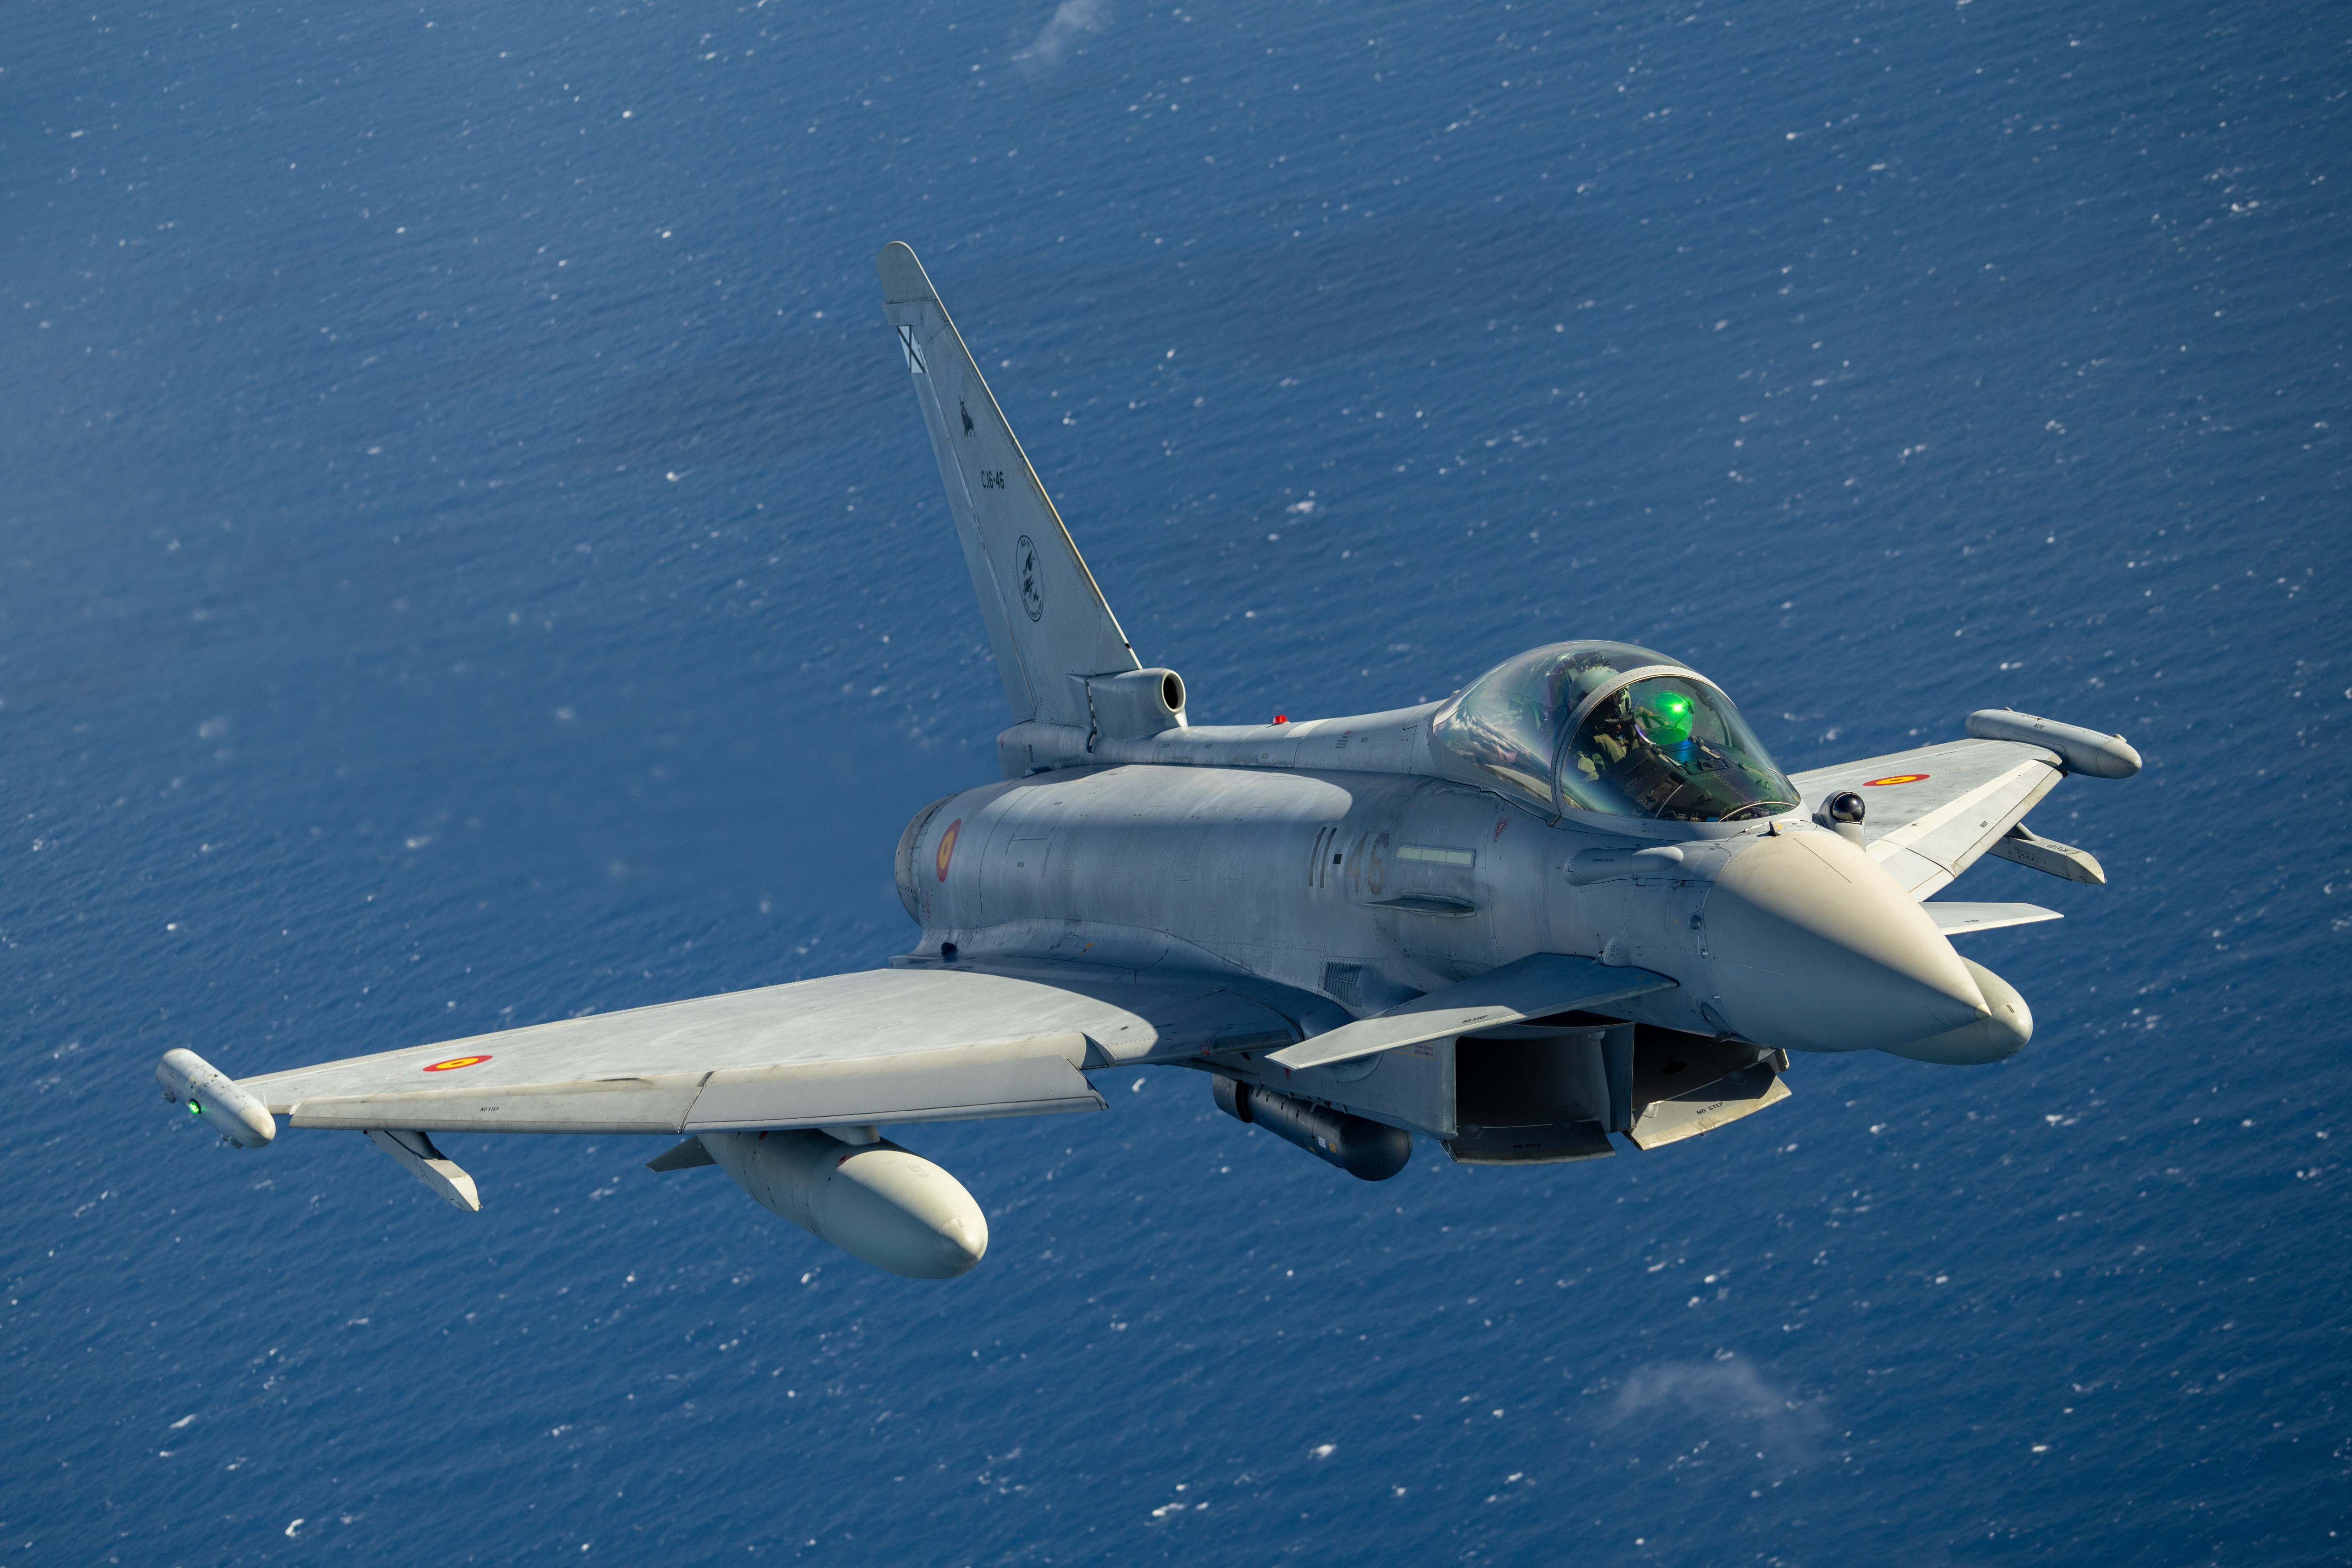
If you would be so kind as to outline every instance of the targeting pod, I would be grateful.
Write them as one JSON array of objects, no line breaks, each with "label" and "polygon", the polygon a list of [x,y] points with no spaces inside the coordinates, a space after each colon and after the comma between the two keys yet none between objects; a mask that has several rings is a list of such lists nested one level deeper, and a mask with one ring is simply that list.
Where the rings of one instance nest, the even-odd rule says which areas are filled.
[{"label": "targeting pod", "polygon": [[273,1141],[276,1130],[275,1120],[260,1100],[194,1053],[183,1047],[166,1052],[156,1067],[156,1077],[166,1100],[185,1104],[191,1115],[208,1122],[225,1141],[242,1148],[259,1148]]},{"label": "targeting pod", "polygon": [[1385,1181],[1404,1168],[1412,1153],[1412,1136],[1404,1131],[1217,1076],[1212,1082],[1213,1097],[1219,1109],[1246,1123],[1256,1125],[1362,1180]]},{"label": "targeting pod", "polygon": [[893,1273],[918,1279],[951,1279],[973,1268],[985,1253],[989,1238],[985,1217],[966,1189],[945,1170],[884,1139],[854,1145],[826,1131],[803,1129],[752,1132],[704,1132],[698,1141],[714,1163],[762,1205],[859,1259]]}]

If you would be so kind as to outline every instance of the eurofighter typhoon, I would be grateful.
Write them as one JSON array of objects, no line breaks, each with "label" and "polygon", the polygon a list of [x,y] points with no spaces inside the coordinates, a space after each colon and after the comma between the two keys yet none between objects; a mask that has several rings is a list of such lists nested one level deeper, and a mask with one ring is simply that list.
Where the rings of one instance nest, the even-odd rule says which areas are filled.
[{"label": "eurofighter typhoon", "polygon": [[1611,640],[1563,640],[1515,656],[1446,700],[1362,715],[1237,726],[1192,725],[1179,673],[1140,664],[913,251],[894,242],[877,258],[889,323],[921,409],[1013,721],[998,740],[1001,778],[923,806],[898,837],[895,883],[919,938],[887,967],[236,1079],[185,1048],[168,1051],[156,1070],[166,1098],[242,1148],[268,1145],[278,1127],[355,1130],[459,1209],[479,1209],[477,1184],[435,1144],[445,1132],[664,1133],[685,1140],[649,1163],[657,1173],[714,1164],[766,1207],[865,1261],[907,1277],[952,1278],[978,1264],[989,1241],[983,1213],[953,1176],[894,1141],[919,1123],[1103,1110],[1090,1074],[1149,1064],[1197,1071],[1220,1109],[1366,1181],[1395,1175],[1422,1136],[1459,1163],[1508,1165],[1587,1160],[1701,1134],[1785,1100],[1792,1054],[1873,1050],[1933,1065],[1990,1064],[2022,1049],[2032,1029],[2028,1004],[1997,974],[1955,952],[1955,936],[2058,917],[2044,908],[1934,899],[1987,852],[2075,882],[2105,881],[2094,856],[2030,831],[2025,816],[2067,774],[2130,777],[2141,760],[2121,738],[2001,709],[1969,714],[1963,739],[1794,775],[1780,771],[1721,686],[1665,653]]}]

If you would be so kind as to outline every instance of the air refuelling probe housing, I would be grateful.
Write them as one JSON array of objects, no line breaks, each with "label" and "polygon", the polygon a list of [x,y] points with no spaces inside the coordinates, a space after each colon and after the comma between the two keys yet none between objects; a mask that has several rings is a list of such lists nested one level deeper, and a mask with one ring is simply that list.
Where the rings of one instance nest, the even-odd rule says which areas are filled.
[{"label": "air refuelling probe housing", "polygon": [[1668,654],[1612,640],[1563,640],[1518,654],[1446,700],[1357,716],[1236,727],[1191,725],[1183,679],[1136,656],[912,250],[893,243],[878,258],[887,318],[921,410],[1013,721],[998,740],[1002,777],[923,806],[898,838],[895,881],[919,938],[887,967],[233,1079],[187,1048],[167,1052],[156,1069],[165,1097],[244,1149],[269,1144],[278,1125],[357,1131],[457,1208],[479,1208],[477,1184],[433,1142],[443,1132],[659,1133],[683,1139],[652,1170],[716,1166],[773,1212],[875,1266],[918,1279],[960,1275],[986,1252],[987,1219],[955,1177],[892,1141],[920,1122],[1103,1110],[1090,1074],[1150,1063],[1201,1073],[1220,1109],[1368,1181],[1402,1170],[1419,1135],[1465,1163],[1537,1163],[1595,1158],[1700,1134],[1786,1099],[1791,1054],[1869,1050],[1943,1066],[1998,1062],[2032,1037],[2026,1001],[1952,942],[1973,932],[2058,917],[2038,907],[1934,898],[1987,852],[2075,882],[2104,882],[2096,858],[2027,829],[2025,816],[2065,776],[2129,777],[2140,759],[2119,737],[2000,709],[1970,714],[1962,739],[1790,776],[1778,768],[1722,687]]}]

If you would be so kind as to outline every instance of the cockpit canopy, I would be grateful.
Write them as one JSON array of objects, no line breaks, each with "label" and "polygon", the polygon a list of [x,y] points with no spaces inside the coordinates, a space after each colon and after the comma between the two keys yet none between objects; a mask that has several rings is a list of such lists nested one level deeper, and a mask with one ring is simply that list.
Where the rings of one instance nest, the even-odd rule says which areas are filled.
[{"label": "cockpit canopy", "polygon": [[1726,696],[1710,682],[1660,653],[1623,643],[1577,640],[1525,652],[1494,669],[1438,711],[1432,727],[1437,744],[1494,787],[1549,810],[1694,823],[1750,820],[1792,810],[1799,795]]}]

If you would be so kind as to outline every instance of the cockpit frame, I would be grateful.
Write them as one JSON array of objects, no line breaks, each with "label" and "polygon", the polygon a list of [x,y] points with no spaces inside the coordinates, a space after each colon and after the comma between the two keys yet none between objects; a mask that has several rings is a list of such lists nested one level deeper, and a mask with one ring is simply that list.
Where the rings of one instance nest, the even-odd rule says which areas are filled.
[{"label": "cockpit frame", "polygon": [[[1444,771],[1560,820],[1574,820],[1642,837],[1690,837],[1738,833],[1754,820],[1794,810],[1799,796],[1721,688],[1703,674],[1647,648],[1610,641],[1579,641],[1546,645],[1503,662],[1439,707],[1431,722],[1431,750]],[[1623,710],[1604,725],[1596,719],[1620,701]],[[1624,695],[1646,691],[1637,703]]]}]

